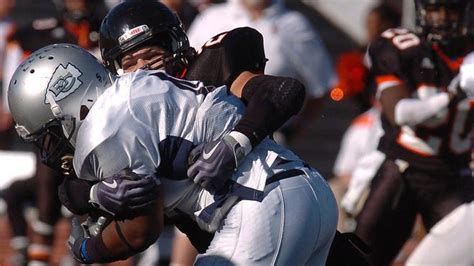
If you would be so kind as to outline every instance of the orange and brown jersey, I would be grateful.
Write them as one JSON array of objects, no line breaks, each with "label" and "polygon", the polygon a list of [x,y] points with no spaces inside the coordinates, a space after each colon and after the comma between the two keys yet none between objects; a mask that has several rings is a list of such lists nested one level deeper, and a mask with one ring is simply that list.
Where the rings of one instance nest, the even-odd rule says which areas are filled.
[{"label": "orange and brown jersey", "polygon": [[[410,92],[412,97],[422,99],[445,90],[458,72],[463,57],[450,58],[443,53],[441,49],[423,40],[413,33],[405,29],[398,28],[385,31],[369,48],[369,53],[379,95],[383,90],[402,84]],[[420,124],[412,126],[395,126],[391,124],[382,116],[382,122],[385,133],[380,142],[379,149],[393,159],[402,159],[417,167],[432,169],[439,167],[459,167],[463,168],[468,165],[468,161],[471,142],[469,135],[472,123],[473,103],[466,99],[451,101],[446,112],[442,112]]]}]

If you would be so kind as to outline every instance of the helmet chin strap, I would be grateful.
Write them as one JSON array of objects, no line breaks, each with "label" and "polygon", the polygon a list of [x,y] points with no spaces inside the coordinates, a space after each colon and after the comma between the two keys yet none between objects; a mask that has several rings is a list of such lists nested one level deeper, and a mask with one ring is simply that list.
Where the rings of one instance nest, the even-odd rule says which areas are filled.
[{"label": "helmet chin strap", "polygon": [[60,107],[54,99],[50,92],[46,94],[46,100],[47,98],[49,105],[50,103],[50,108],[55,118],[57,118],[60,120],[63,132],[65,136],[74,147],[74,145],[72,138],[73,133],[74,135],[75,127],[75,118],[70,115],[63,115]]},{"label": "helmet chin strap", "polygon": [[60,107],[56,102],[51,94],[52,93],[47,93],[46,96],[46,98],[49,104],[50,104],[50,108],[54,116],[54,117],[59,118],[62,116],[62,111]]}]

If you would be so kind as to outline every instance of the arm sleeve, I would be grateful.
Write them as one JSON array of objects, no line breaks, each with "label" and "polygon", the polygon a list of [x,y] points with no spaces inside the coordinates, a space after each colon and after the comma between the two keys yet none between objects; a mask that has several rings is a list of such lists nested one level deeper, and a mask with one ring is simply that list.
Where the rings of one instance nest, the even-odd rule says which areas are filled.
[{"label": "arm sleeve", "polygon": [[251,79],[245,84],[242,95],[244,102],[247,102],[247,108],[243,117],[233,129],[244,134],[250,139],[252,146],[256,146],[264,138],[280,127],[292,116],[296,114],[301,110],[305,97],[305,88],[302,83],[294,79],[264,75],[260,75]]},{"label": "arm sleeve", "polygon": [[416,125],[421,123],[435,115],[448,106],[450,100],[448,93],[443,92],[432,96],[425,99],[403,99],[398,102],[395,107],[395,122],[399,125]]}]

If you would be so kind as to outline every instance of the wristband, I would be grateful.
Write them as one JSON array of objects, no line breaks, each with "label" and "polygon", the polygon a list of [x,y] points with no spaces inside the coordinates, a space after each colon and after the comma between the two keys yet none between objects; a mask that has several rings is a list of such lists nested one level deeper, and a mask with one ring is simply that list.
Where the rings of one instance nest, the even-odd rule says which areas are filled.
[{"label": "wristband", "polygon": [[240,132],[236,131],[231,131],[229,134],[229,136],[233,137],[240,145],[243,149],[244,153],[244,156],[248,155],[251,151],[252,149],[252,145],[249,138],[244,134]]},{"label": "wristband", "polygon": [[87,242],[88,239],[83,239],[80,248],[80,252],[81,258],[83,261],[83,263],[88,264],[90,263],[89,256],[88,258],[86,246]]}]

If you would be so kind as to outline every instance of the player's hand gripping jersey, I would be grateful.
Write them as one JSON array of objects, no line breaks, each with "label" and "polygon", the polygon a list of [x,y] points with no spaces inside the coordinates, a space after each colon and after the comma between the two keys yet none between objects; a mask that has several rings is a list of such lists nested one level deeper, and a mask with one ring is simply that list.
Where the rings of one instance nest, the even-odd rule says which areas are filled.
[{"label": "player's hand gripping jersey", "polygon": [[[236,122],[240,119],[244,105],[235,97],[229,94],[225,87],[206,87],[199,82],[181,80],[173,78],[160,71],[138,71],[121,77],[99,97],[83,122],[78,132],[76,149],[74,157],[74,168],[79,178],[90,180],[99,180],[128,167],[136,173],[145,176],[156,175],[159,182],[163,185],[165,210],[169,212],[178,210],[192,217],[199,217],[198,222],[205,229],[211,231],[215,230],[226,210],[215,211],[226,201],[234,202],[238,199],[261,200],[267,178],[278,172],[303,163],[292,153],[267,138],[249,154],[234,174],[228,190],[212,195],[186,177],[186,170],[189,151],[197,144],[214,140],[231,130]],[[278,165],[277,161],[286,162]]]},{"label": "player's hand gripping jersey", "polygon": [[[457,97],[451,101],[446,109],[420,124],[412,125],[392,126],[384,116],[382,121],[385,134],[380,141],[379,148],[391,159],[400,159],[408,162],[412,165],[420,168],[433,170],[448,167],[466,168],[468,164],[470,148],[472,144],[469,135],[473,122],[473,108],[472,99]],[[459,71],[459,67],[462,62],[462,57],[452,60],[441,51],[441,49],[424,41],[410,31],[400,28],[386,30],[369,48],[369,54],[373,70],[375,74],[378,87],[378,96],[384,90],[403,83],[409,90],[413,98],[425,99],[441,91],[446,91],[448,86]]]}]

